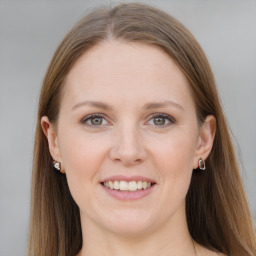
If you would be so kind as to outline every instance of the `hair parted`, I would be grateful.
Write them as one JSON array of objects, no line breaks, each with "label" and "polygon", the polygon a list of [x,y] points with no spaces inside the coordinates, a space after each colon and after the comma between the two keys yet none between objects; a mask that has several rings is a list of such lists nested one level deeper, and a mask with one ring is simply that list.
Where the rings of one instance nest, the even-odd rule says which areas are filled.
[{"label": "hair parted", "polygon": [[199,123],[203,123],[206,115],[214,115],[217,122],[216,134],[212,150],[206,162],[207,171],[193,173],[190,187],[186,199],[186,211],[188,226],[192,237],[200,244],[210,249],[234,256],[251,256],[256,255],[256,240],[251,216],[243,187],[235,154],[223,112],[219,100],[213,75],[205,54],[194,37],[181,23],[171,16],[155,8],[143,4],[132,3],[128,4],[120,4],[113,7],[104,7],[96,9],[80,20],[66,36],[57,49],[51,61],[44,79],[40,97],[34,146],[34,154],[32,180],[32,189],[30,227],[28,249],[28,255],[45,256],[75,256],[82,247],[82,236],[79,209],[71,195],[67,183],[66,176],[53,171],[51,156],[48,149],[48,144],[41,127],[41,116],[47,116],[51,122],[57,123],[61,100],[61,93],[65,83],[65,78],[79,57],[96,45],[107,40],[120,40],[126,42],[136,42],[153,45],[162,49],[174,60],[189,81],[197,112]]}]

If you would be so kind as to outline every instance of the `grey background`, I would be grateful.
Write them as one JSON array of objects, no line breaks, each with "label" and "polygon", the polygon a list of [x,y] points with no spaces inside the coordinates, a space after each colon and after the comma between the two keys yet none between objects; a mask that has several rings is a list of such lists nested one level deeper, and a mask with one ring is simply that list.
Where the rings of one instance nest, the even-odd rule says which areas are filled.
[{"label": "grey background", "polygon": [[[85,11],[100,4],[109,4],[111,1],[41,1],[9,0],[0,2],[0,167],[0,256],[16,255],[21,256],[26,254],[26,242],[28,230],[31,170],[34,130],[37,104],[41,83],[48,64],[58,44],[65,34],[78,19],[82,17]],[[213,68],[224,110],[235,138],[235,145],[241,163],[243,163],[242,174],[254,220],[256,221],[256,169],[255,165],[256,125],[256,103],[255,99],[256,91],[256,0],[250,0],[175,0],[139,1],[152,4],[168,12],[177,18],[187,26],[196,37],[205,51]]]}]

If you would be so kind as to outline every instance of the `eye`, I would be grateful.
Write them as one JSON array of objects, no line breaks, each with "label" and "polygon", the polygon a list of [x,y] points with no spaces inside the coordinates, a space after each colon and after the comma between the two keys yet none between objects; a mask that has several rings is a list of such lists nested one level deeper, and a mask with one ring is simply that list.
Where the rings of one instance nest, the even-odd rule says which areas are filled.
[{"label": "eye", "polygon": [[152,115],[151,116],[151,117],[149,121],[149,124],[155,126],[160,126],[165,127],[174,123],[175,123],[174,117],[173,119],[170,115],[169,115],[161,113],[157,113]]},{"label": "eye", "polygon": [[107,121],[102,114],[92,114],[88,116],[87,116],[81,120],[82,124],[84,124],[88,126],[94,127],[98,126],[107,125],[108,123]]}]

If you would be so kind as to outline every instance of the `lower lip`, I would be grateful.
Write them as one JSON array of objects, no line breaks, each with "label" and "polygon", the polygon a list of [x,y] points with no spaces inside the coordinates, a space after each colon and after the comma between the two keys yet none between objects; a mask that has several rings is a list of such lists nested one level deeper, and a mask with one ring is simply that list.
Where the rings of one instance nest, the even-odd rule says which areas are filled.
[{"label": "lower lip", "polygon": [[103,188],[108,194],[116,199],[124,201],[128,201],[137,200],[145,197],[150,194],[153,190],[156,184],[155,184],[150,187],[144,190],[145,189],[133,191],[123,191],[111,189],[106,187],[102,185],[101,185]]}]

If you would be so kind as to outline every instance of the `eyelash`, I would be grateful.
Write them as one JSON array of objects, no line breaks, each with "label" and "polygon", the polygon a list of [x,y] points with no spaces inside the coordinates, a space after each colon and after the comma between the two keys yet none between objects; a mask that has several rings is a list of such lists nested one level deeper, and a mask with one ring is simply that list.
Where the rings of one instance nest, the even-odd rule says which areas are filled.
[{"label": "eyelash", "polygon": [[[175,123],[177,121],[174,118],[167,114],[161,113],[155,113],[149,116],[149,121],[154,118],[164,118],[164,119],[169,121],[169,123],[162,125],[152,125],[154,126],[161,129],[171,125]],[[89,124],[86,122],[95,118],[101,118],[106,120],[104,114],[96,113],[98,114],[92,114],[85,117],[81,120],[81,123],[87,125],[88,127],[97,128],[101,126],[102,126],[102,124],[98,125]]]},{"label": "eyelash", "polygon": [[101,118],[105,119],[104,115],[99,113],[95,114],[92,114],[85,117],[81,120],[81,123],[86,125],[90,127],[95,127],[96,129],[99,125],[100,127],[100,125],[87,124],[86,122],[89,120],[91,120],[95,118]]},{"label": "eyelash", "polygon": [[155,113],[151,115],[149,119],[150,120],[154,118],[164,118],[164,119],[169,121],[169,123],[162,125],[153,125],[156,127],[162,129],[160,128],[164,128],[171,125],[175,123],[177,121],[174,118],[167,114],[161,113]]}]

